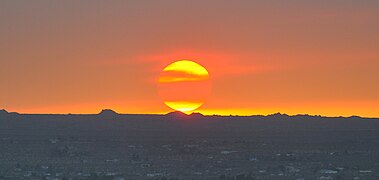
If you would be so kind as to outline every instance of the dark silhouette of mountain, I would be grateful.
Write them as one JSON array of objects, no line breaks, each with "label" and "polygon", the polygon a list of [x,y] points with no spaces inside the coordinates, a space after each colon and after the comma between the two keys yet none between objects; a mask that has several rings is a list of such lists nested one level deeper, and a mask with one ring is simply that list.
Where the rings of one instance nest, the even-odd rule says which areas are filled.
[{"label": "dark silhouette of mountain", "polygon": [[111,116],[120,115],[118,113],[110,109],[103,109],[98,115],[107,116]]},{"label": "dark silhouette of mountain", "polygon": [[286,118],[290,117],[286,114],[283,114],[279,112],[278,113],[272,114],[267,116],[267,117],[282,118]]},{"label": "dark silhouette of mountain", "polygon": [[166,116],[175,115],[186,116],[188,115],[180,111],[172,111],[174,112],[170,112],[166,114]]},{"label": "dark silhouette of mountain", "polygon": [[175,112],[170,112],[165,115],[166,117],[171,118],[182,118],[180,119],[184,118],[187,118],[188,116],[188,115],[182,112],[178,111],[173,111]]},{"label": "dark silhouette of mountain", "polygon": [[14,117],[20,114],[16,112],[9,112],[4,109],[3,109],[1,110],[0,111],[0,117]]},{"label": "dark silhouette of mountain", "polygon": [[189,115],[189,116],[193,118],[201,118],[205,117],[203,114],[196,112],[192,113]]},{"label": "dark silhouette of mountain", "polygon": [[120,116],[118,115],[121,115],[116,112],[110,109],[103,109],[98,115],[99,117],[106,118],[114,118]]},{"label": "dark silhouette of mountain", "polygon": [[0,116],[4,115],[8,115],[9,114],[5,109],[1,109],[3,110],[0,110]]},{"label": "dark silhouette of mountain", "polygon": [[354,119],[361,119],[363,117],[357,116],[351,116],[347,118]]},{"label": "dark silhouette of mountain", "polygon": [[205,117],[203,114],[195,112],[188,115],[182,112],[178,111],[176,111],[168,113],[164,116],[167,117],[170,119],[186,119],[195,120],[199,120]]}]

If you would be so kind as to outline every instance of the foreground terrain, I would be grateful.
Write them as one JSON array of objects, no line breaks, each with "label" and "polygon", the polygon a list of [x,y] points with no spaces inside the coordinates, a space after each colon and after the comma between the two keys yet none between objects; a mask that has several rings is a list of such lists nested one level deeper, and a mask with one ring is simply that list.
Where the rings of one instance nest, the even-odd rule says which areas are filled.
[{"label": "foreground terrain", "polygon": [[343,118],[330,118],[315,116],[290,116],[279,114],[268,116],[237,117],[205,116],[198,114],[187,116],[180,113],[171,113],[167,115],[121,115],[108,110],[96,115],[21,115],[0,110],[0,179],[157,179],[347,179],[379,179],[379,119],[366,119],[357,117]]}]

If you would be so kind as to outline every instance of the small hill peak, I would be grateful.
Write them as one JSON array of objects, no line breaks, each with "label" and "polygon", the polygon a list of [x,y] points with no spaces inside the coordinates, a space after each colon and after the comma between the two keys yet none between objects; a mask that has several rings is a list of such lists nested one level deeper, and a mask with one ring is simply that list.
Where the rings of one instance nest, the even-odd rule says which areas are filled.
[{"label": "small hill peak", "polygon": [[180,111],[172,111],[174,112],[170,112],[166,114],[166,116],[171,117],[177,118],[180,117],[187,117],[188,115]]},{"label": "small hill peak", "polygon": [[204,115],[198,112],[194,112],[189,115],[192,117],[204,117]]},{"label": "small hill peak", "polygon": [[165,115],[167,116],[189,116],[183,112],[179,111],[172,111],[174,112],[170,112]]},{"label": "small hill peak", "polygon": [[274,114],[268,115],[268,117],[290,117],[286,114],[283,114],[279,112]]},{"label": "small hill peak", "polygon": [[111,116],[120,115],[118,113],[110,109],[103,109],[98,115],[107,116]]},{"label": "small hill peak", "polygon": [[9,113],[9,112],[4,109],[1,109],[0,111],[0,115],[10,114]]}]

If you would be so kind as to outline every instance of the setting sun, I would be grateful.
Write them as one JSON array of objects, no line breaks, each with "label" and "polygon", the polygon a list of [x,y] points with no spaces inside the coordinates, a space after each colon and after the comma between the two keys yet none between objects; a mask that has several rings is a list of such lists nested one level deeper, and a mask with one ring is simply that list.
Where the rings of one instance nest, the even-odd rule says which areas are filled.
[{"label": "setting sun", "polygon": [[164,68],[158,79],[159,93],[164,103],[169,107],[175,110],[185,112],[192,111],[200,107],[204,102],[210,92],[210,79],[208,71],[202,66],[192,61],[188,60],[181,60],[173,63]]}]

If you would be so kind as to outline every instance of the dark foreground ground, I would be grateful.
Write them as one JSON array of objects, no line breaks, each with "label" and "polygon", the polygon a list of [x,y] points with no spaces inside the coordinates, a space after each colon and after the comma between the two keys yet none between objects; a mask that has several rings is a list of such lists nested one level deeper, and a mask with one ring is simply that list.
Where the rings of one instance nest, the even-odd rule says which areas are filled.
[{"label": "dark foreground ground", "polygon": [[328,118],[304,116],[291,116],[281,115],[245,117],[222,117],[210,116],[204,117],[200,115],[184,116],[179,114],[161,115],[118,115],[106,111],[98,115],[24,115],[0,113],[0,179],[113,179],[117,180],[130,179],[293,179],[379,179],[379,119],[345,118]]}]

